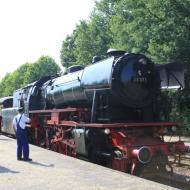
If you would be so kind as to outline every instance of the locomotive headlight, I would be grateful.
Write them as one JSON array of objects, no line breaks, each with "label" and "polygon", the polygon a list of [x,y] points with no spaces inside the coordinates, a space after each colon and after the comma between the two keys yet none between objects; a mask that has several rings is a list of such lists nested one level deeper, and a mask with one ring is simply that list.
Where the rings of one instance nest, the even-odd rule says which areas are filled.
[{"label": "locomotive headlight", "polygon": [[105,130],[104,128],[104,133],[107,135],[111,134],[110,133],[110,129],[106,128]]},{"label": "locomotive headlight", "polygon": [[119,150],[115,150],[114,153],[116,157],[121,158],[123,157],[123,155],[121,151]]},{"label": "locomotive headlight", "polygon": [[172,128],[171,128],[173,132],[176,132],[177,131],[177,127],[176,126],[172,126]]}]

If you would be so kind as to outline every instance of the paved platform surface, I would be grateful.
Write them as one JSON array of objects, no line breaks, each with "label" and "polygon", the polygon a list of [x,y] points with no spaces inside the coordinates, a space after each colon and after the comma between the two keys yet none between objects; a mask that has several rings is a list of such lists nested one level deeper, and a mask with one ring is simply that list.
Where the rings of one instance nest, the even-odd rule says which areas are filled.
[{"label": "paved platform surface", "polygon": [[31,157],[33,160],[32,162],[16,161],[16,140],[8,138],[1,135],[0,138],[0,190],[69,190],[136,190],[171,190],[175,189],[164,185],[139,178],[120,172],[106,168],[93,164],[80,160],[69,157],[50,151],[34,146],[30,145]]}]

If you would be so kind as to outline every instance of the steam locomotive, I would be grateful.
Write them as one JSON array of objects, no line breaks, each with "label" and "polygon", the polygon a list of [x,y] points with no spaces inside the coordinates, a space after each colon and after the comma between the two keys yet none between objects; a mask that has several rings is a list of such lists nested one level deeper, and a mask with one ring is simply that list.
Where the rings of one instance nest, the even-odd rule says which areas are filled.
[{"label": "steam locomotive", "polygon": [[168,158],[169,155],[179,155],[184,154],[188,151],[188,147],[182,141],[170,142],[164,142],[164,136],[180,125],[175,122],[163,121],[161,102],[161,88],[184,88],[184,73],[182,65],[178,63],[172,63],[164,65],[156,65],[148,58],[142,54],[128,53],[123,51],[112,50],[108,52],[108,58],[101,60],[96,56],[93,63],[84,68],[80,66],[73,66],[69,68],[67,74],[59,77],[44,77],[14,92],[12,97],[6,98],[13,101],[13,106],[11,103],[9,107],[2,109],[2,117],[3,122],[2,131],[9,134],[14,134],[11,125],[12,118],[16,113],[17,108],[22,106],[31,119],[31,126],[28,131],[31,143],[74,157],[82,157],[96,163],[121,171],[137,175],[141,174],[148,169],[155,172],[166,171],[166,166],[169,165]]}]

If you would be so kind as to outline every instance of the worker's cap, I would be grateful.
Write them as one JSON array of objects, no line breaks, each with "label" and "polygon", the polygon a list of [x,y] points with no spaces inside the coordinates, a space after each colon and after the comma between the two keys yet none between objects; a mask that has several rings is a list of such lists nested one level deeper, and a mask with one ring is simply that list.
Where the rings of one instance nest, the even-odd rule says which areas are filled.
[{"label": "worker's cap", "polygon": [[18,107],[17,111],[18,110],[19,111],[23,111],[24,110],[23,107]]}]

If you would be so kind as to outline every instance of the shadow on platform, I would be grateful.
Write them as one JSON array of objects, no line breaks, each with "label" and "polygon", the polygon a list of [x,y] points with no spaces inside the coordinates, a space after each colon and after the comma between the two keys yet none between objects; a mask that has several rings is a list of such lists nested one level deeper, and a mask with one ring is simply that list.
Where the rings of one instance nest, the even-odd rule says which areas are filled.
[{"label": "shadow on platform", "polygon": [[28,163],[35,165],[46,167],[54,167],[54,164],[46,164],[33,161],[29,162]]},{"label": "shadow on platform", "polygon": [[12,139],[4,139],[0,138],[0,141],[12,141]]},{"label": "shadow on platform", "polygon": [[0,173],[19,173],[21,172],[11,170],[5,167],[0,166]]}]

